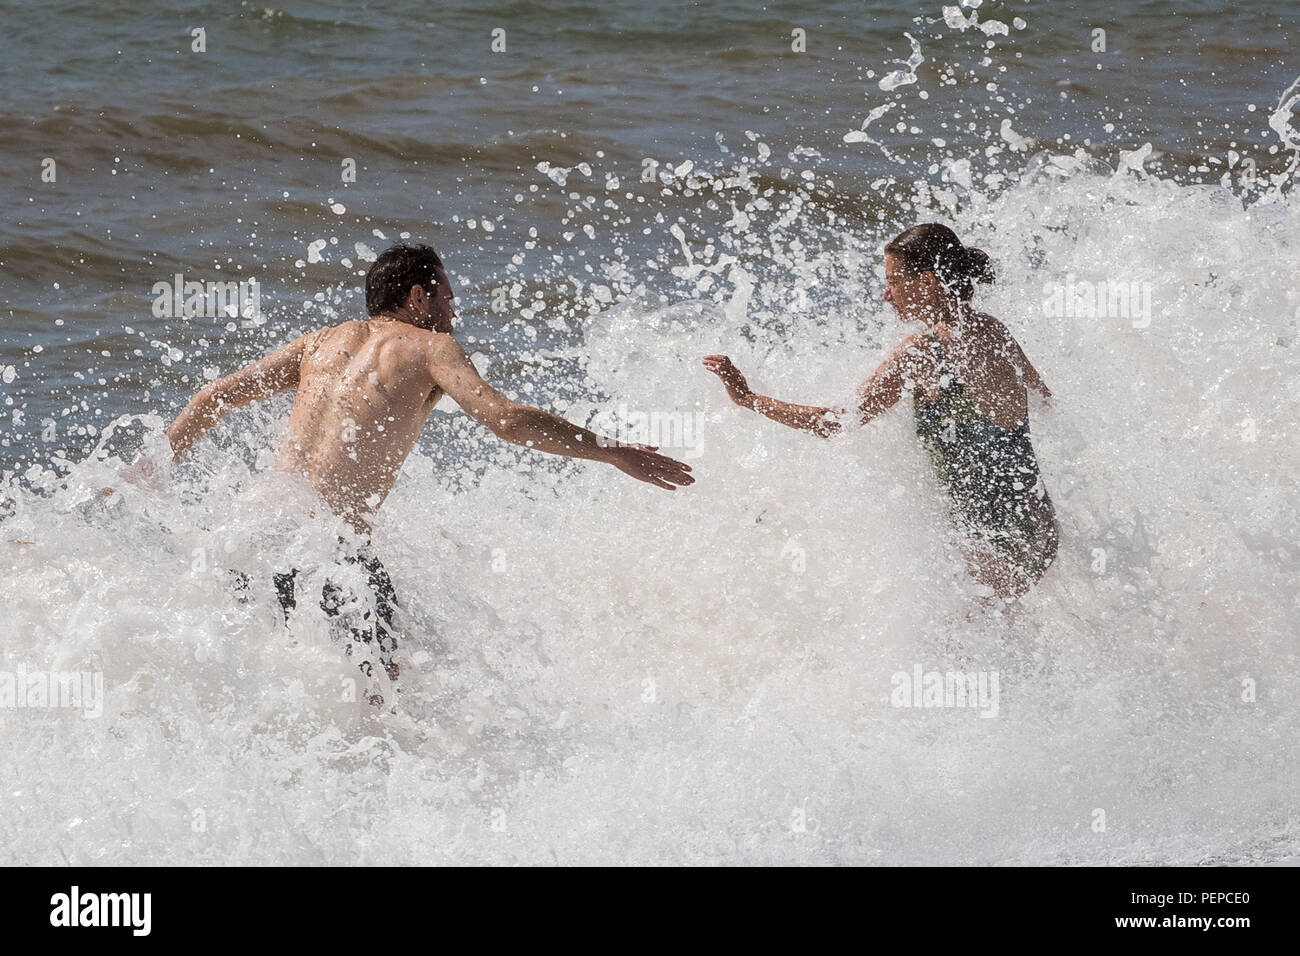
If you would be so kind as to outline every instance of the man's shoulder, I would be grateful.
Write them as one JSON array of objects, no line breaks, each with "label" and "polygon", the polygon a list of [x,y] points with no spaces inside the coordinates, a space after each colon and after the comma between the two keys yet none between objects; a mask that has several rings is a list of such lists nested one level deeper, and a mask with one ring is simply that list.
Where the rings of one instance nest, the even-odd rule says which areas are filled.
[{"label": "man's shoulder", "polygon": [[436,359],[455,359],[463,355],[463,350],[460,344],[451,333],[428,330],[419,330],[423,335]]},{"label": "man's shoulder", "polygon": [[315,345],[322,342],[333,334],[355,332],[360,326],[364,326],[366,322],[354,320],[349,320],[332,325],[321,326],[305,334],[309,344]]},{"label": "man's shoulder", "polygon": [[346,337],[354,336],[358,330],[358,326],[364,326],[366,323],[349,320],[337,324],[318,327],[306,333],[302,337],[305,355],[309,356],[315,352],[327,341],[337,336]]},{"label": "man's shoulder", "polygon": [[318,333],[325,335],[340,333],[348,335],[363,334],[380,334],[392,337],[406,343],[437,345],[443,340],[451,339],[450,335],[419,327],[406,322],[388,321],[377,323],[362,319],[363,320],[349,320],[319,329]]}]

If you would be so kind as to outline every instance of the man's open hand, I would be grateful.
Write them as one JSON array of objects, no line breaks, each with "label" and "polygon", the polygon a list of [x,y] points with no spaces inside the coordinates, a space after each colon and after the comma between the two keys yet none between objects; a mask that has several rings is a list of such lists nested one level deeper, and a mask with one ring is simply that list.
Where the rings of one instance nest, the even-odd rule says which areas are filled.
[{"label": "man's open hand", "polygon": [[607,461],[630,476],[668,490],[675,490],[675,486],[691,485],[694,480],[689,466],[657,452],[657,446],[647,446],[629,444],[609,446]]}]

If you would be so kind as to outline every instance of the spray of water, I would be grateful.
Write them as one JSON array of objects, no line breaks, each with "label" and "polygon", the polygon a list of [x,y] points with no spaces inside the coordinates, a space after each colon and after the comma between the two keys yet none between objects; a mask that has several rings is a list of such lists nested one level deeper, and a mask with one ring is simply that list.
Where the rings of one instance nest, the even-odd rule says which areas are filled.
[{"label": "spray of water", "polygon": [[[1295,635],[1300,631],[1300,504],[1291,434],[1300,412],[1299,298],[1284,251],[1300,247],[1300,220],[1288,171],[1245,198],[1228,186],[1185,185],[1146,171],[1142,149],[1104,159],[1079,152],[1036,153],[1009,121],[996,120],[989,141],[1020,162],[989,181],[953,159],[933,183],[881,178],[867,196],[843,199],[811,150],[775,160],[755,135],[716,166],[702,160],[658,173],[677,213],[625,200],[615,184],[603,201],[574,201],[572,229],[605,250],[595,259],[562,258],[563,292],[530,300],[516,330],[556,321],[572,341],[519,352],[538,390],[515,390],[576,420],[643,429],[697,469],[698,484],[674,495],[652,491],[608,469],[548,460],[502,445],[452,410],[438,411],[388,503],[374,536],[401,596],[401,688],[383,682],[384,708],[365,704],[366,683],[311,607],[284,626],[269,580],[289,565],[317,584],[331,567],[338,527],[300,485],[270,468],[286,400],[236,415],[163,485],[122,485],[108,437],[66,476],[40,467],[8,482],[0,554],[6,585],[5,659],[35,670],[102,673],[102,716],[24,706],[0,711],[10,772],[1,800],[9,861],[244,863],[586,862],[1095,863],[1266,861],[1295,855],[1300,841],[1290,783],[1300,737]],[[880,243],[903,225],[942,218],[996,261],[1000,280],[977,304],[1006,321],[1056,394],[1054,409],[1032,413],[1031,430],[1063,530],[1058,564],[1016,608],[980,611],[948,526],[944,502],[902,410],[825,442],[781,428],[731,406],[698,358],[726,351],[763,391],[803,402],[844,402],[903,332],[881,300]],[[900,676],[917,671],[997,675],[996,707],[899,707]],[[1283,148],[1298,156],[1292,87],[1271,117]],[[664,242],[650,262],[621,254],[619,238],[649,229]],[[540,169],[557,190],[601,172]],[[142,423],[148,449],[163,452],[162,419]],[[229,586],[231,567],[254,581],[246,601]]]}]

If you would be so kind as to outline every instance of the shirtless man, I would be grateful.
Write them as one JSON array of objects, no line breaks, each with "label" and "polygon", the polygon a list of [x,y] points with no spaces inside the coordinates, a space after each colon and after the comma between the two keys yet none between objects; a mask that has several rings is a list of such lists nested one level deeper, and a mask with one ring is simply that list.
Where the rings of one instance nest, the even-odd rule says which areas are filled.
[{"label": "shirtless man", "polygon": [[[366,543],[346,560],[365,567],[376,604],[375,628],[381,661],[393,677],[391,620],[394,597],[390,579],[369,548],[370,520],[390,492],[432,409],[446,393],[468,414],[504,440],[540,451],[611,464],[631,476],[667,490],[694,482],[688,466],[642,446],[620,444],[538,409],[514,402],[483,381],[453,336],[454,294],[443,264],[432,247],[397,245],[384,252],[367,271],[365,286],[368,321],[350,321],[310,332],[263,359],[202,388],[166,431],[177,460],[230,410],[296,388],[288,434],[278,454],[277,469],[304,475],[331,510],[350,524]],[[295,605],[294,572],[275,576],[285,615]],[[321,604],[328,614],[339,612],[341,590],[327,583]],[[354,635],[368,643],[371,634],[354,630]]]}]

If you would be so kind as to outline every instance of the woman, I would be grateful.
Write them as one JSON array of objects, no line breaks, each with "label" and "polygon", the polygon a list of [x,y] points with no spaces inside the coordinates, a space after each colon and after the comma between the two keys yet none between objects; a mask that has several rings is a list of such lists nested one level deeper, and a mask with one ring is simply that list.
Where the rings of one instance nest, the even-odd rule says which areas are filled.
[{"label": "woman", "polygon": [[[975,283],[994,281],[988,258],[980,249],[965,248],[951,230],[939,224],[920,224],[903,232],[885,247],[886,301],[892,304],[903,322],[920,322],[925,329],[907,338],[859,389],[858,418],[864,424],[896,404],[910,389],[916,429],[950,495],[952,515],[967,539],[963,549],[971,576],[1007,601],[1022,596],[1053,562],[1059,544],[1054,509],[1041,480],[1029,433],[1027,385],[1049,400],[1051,394],[1008,330],[996,318],[970,310]],[[745,379],[725,355],[705,357],[704,365],[720,377],[733,401],[782,424],[826,437],[840,430],[843,410],[787,403],[752,392]]]}]

